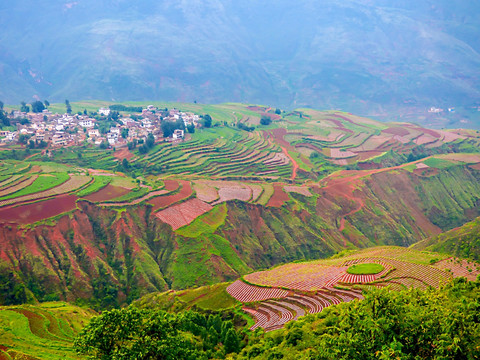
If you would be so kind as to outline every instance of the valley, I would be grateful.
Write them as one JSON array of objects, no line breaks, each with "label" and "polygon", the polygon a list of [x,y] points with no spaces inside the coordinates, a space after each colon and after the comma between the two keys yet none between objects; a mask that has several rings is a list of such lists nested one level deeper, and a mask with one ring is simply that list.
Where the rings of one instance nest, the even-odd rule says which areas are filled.
[{"label": "valley", "polygon": [[[86,140],[29,151],[22,144],[8,144],[0,147],[0,319],[5,324],[15,317],[15,325],[0,336],[0,359],[17,359],[17,351],[36,359],[63,357],[52,349],[48,355],[36,354],[36,346],[49,338],[68,344],[67,358],[77,358],[71,341],[81,328],[75,311],[84,312],[82,318],[88,319],[98,312],[130,306],[175,312],[191,310],[221,314],[246,331],[278,330],[291,321],[323,314],[327,307],[366,298],[376,289],[442,291],[444,285],[463,275],[473,282],[479,273],[476,231],[480,207],[480,134],[472,129],[436,130],[409,123],[385,123],[343,112],[300,109],[290,112],[263,106],[235,104],[206,105],[196,104],[174,104],[201,117],[212,115],[211,128],[200,124],[182,140],[174,141],[158,133],[148,152],[124,146],[101,148]],[[31,347],[19,347],[19,342],[16,330],[27,334]],[[69,319],[51,320],[60,313],[65,306]],[[366,265],[367,272],[349,273],[357,265]],[[135,118],[131,112],[120,112],[120,119]],[[73,110],[86,108],[86,103],[72,103]],[[173,104],[152,103],[162,109]],[[94,103],[88,112],[100,104]]]}]

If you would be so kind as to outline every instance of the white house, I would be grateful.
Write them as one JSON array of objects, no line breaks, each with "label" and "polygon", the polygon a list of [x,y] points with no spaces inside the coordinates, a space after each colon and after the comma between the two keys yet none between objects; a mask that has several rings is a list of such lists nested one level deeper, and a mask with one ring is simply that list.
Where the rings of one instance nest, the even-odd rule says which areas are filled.
[{"label": "white house", "polygon": [[107,108],[100,108],[98,112],[99,112],[99,114],[107,116],[109,115],[111,110]]},{"label": "white house", "polygon": [[100,135],[100,133],[98,129],[92,129],[88,130],[88,133],[89,137],[99,137]]},{"label": "white house", "polygon": [[78,122],[79,126],[86,128],[94,127],[94,121],[93,123],[92,119],[83,119]]},{"label": "white house", "polygon": [[176,129],[173,134],[173,136],[172,134],[173,139],[183,139],[184,137],[184,130]]}]

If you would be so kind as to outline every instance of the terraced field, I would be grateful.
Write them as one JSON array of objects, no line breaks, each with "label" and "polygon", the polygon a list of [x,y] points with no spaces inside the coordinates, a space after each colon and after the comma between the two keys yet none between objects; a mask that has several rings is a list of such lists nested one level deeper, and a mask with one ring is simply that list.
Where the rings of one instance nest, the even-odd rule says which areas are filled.
[{"label": "terraced field", "polygon": [[[412,287],[418,288],[437,287],[453,277],[468,275],[472,277],[480,274],[480,266],[476,267],[465,261],[453,261],[442,255],[431,253],[425,253],[398,247],[380,247],[359,251],[340,258],[283,265],[270,270],[257,272],[246,275],[229,286],[226,291],[236,299],[244,304],[243,310],[256,320],[251,330],[261,327],[268,331],[281,327],[287,322],[309,313],[319,312],[326,307],[340,303],[362,298],[362,288],[389,286],[393,290],[400,290]],[[347,270],[360,264],[378,264],[378,273],[350,274]]]},{"label": "terraced field", "polygon": [[0,359],[53,359],[79,359],[73,348],[73,339],[94,314],[94,312],[65,303],[44,303],[40,305],[4,306],[0,307]]},{"label": "terraced field", "polygon": [[158,145],[152,153],[147,156],[138,159],[133,162],[142,166],[148,167],[149,171],[181,175],[214,176],[218,177],[247,176],[285,176],[291,173],[292,166],[288,158],[283,157],[279,146],[267,141],[259,132],[252,133],[231,129],[224,129],[215,131],[211,130],[205,130],[192,141],[176,144],[166,143]]}]

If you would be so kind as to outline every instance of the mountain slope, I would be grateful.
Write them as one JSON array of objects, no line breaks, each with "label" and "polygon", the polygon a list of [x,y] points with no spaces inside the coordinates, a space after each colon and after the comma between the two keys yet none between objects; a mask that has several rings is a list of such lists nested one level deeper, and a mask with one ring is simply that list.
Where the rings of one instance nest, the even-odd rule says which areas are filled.
[{"label": "mountain slope", "polygon": [[447,253],[454,256],[472,259],[476,261],[480,261],[480,218],[476,218],[475,220],[434,237],[422,241],[412,246],[412,248],[417,249]]},{"label": "mountain slope", "polygon": [[[480,191],[479,172],[463,164],[426,177],[401,170],[392,170],[369,175],[363,171],[363,177],[332,178],[325,186],[312,188],[317,194],[311,197],[290,193],[288,202],[278,207],[231,201],[219,205],[189,225],[175,231],[151,213],[151,207],[137,205],[115,210],[82,201],[77,203],[78,209],[62,217],[52,227],[48,222],[32,226],[2,225],[0,254],[5,288],[2,303],[12,303],[29,300],[84,299],[96,307],[107,307],[131,301],[146,293],[171,288],[178,289],[230,280],[256,269],[264,268],[288,261],[324,258],[346,248],[361,248],[384,244],[406,246],[468,220],[479,214],[478,197]],[[449,199],[442,208],[435,199]],[[453,215],[455,222],[446,223],[444,219]],[[446,186],[452,182],[465,184],[463,186]]]},{"label": "mountain slope", "polygon": [[13,85],[0,87],[0,98],[5,102],[16,103],[37,96],[54,100],[94,99],[127,100],[153,99],[210,102],[231,101],[265,103],[286,107],[309,106],[320,108],[341,108],[362,113],[383,114],[385,109],[406,111],[413,108],[459,106],[473,103],[479,96],[480,59],[479,24],[475,16],[479,9],[476,1],[438,1],[422,0],[413,6],[399,4],[390,0],[375,2],[356,0],[318,3],[310,0],[299,1],[293,6],[287,1],[188,1],[106,1],[80,0],[73,2],[55,0],[41,6],[30,0],[0,5],[0,20],[3,25],[0,56],[0,82]]}]

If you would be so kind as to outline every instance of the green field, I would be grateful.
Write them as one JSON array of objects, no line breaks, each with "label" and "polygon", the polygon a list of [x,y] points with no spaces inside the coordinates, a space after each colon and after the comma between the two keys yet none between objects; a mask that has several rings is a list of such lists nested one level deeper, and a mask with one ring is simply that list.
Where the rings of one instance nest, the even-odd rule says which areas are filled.
[{"label": "green field", "polygon": [[55,173],[53,174],[40,174],[36,180],[30,185],[20,190],[6,196],[0,198],[0,200],[4,200],[18,197],[35,193],[41,192],[55,187],[65,182],[69,179],[69,175],[65,173]]},{"label": "green field", "polygon": [[350,266],[347,270],[348,274],[361,275],[365,275],[376,274],[384,270],[384,268],[381,264],[373,263],[365,263],[361,264],[357,264]]}]

